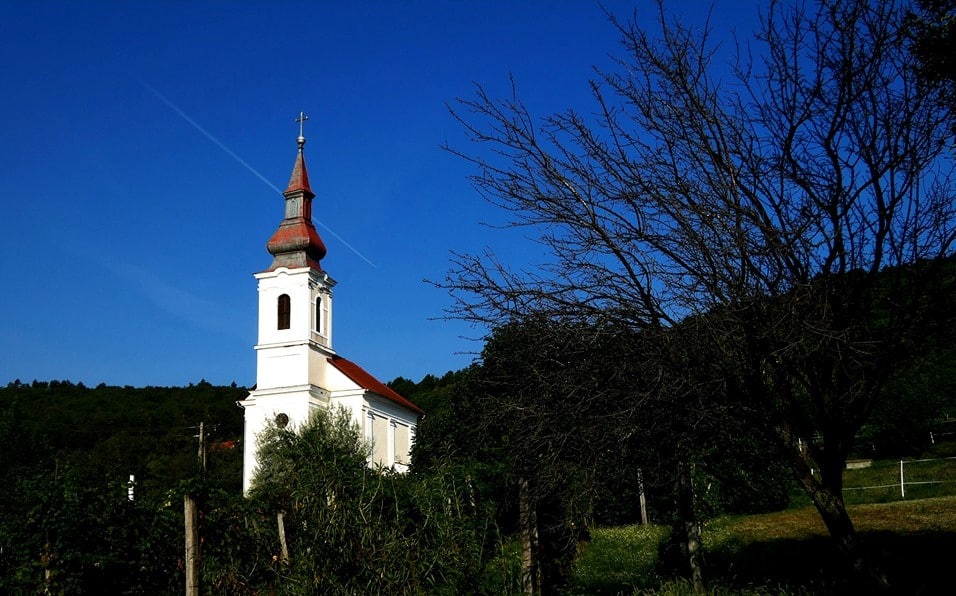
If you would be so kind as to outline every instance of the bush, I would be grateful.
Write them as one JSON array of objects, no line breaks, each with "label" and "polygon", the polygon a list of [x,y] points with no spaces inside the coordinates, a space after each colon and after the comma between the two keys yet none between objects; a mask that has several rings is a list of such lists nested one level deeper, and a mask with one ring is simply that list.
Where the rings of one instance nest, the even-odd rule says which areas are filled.
[{"label": "bush", "polygon": [[[297,432],[274,428],[266,430],[260,448],[260,468],[250,492],[250,515],[254,516],[252,546],[260,552],[272,552],[272,588],[287,594],[349,594],[353,593],[410,594],[502,593],[502,584],[509,582],[508,572],[499,567],[501,553],[492,516],[474,497],[468,479],[449,469],[439,469],[427,475],[406,476],[367,466],[368,449],[346,413],[319,411]],[[288,549],[287,562],[279,546],[278,516],[281,512]],[[241,571],[222,568],[223,577],[244,577]]]}]

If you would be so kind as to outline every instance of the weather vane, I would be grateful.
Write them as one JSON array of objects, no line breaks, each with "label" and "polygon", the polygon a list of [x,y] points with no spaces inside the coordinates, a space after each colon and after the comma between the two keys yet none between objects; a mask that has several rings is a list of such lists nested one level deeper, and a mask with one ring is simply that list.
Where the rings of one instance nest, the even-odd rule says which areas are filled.
[{"label": "weather vane", "polygon": [[300,111],[300,115],[294,120],[299,124],[299,135],[297,141],[300,148],[304,145],[305,141],[304,133],[303,129],[305,121],[309,119],[309,116],[304,113]]}]

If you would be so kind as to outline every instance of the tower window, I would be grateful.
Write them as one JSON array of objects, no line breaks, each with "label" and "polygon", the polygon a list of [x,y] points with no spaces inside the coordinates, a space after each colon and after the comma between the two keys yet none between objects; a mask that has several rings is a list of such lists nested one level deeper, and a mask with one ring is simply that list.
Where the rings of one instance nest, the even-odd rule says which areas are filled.
[{"label": "tower window", "polygon": [[277,329],[282,330],[290,328],[290,323],[291,309],[290,298],[288,294],[283,294],[278,297],[277,310],[278,308],[277,317]]},{"label": "tower window", "polygon": [[316,298],[315,305],[315,331],[322,334],[323,327],[322,304],[322,297],[320,296]]}]

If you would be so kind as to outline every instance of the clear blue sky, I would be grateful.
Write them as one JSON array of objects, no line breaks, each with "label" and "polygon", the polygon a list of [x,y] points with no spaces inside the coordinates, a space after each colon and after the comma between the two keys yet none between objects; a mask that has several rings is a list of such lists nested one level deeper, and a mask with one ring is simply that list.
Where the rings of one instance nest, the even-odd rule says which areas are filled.
[{"label": "clear blue sky", "polygon": [[[322,265],[336,279],[334,347],[385,382],[399,375],[414,379],[468,366],[484,332],[461,323],[435,320],[450,303],[445,294],[422,281],[444,277],[452,250],[476,253],[488,245],[507,255],[507,236],[479,224],[499,218],[465,180],[470,167],[438,148],[445,141],[463,147],[465,135],[444,108],[457,97],[471,96],[474,81],[502,96],[512,73],[527,104],[538,113],[589,107],[586,80],[617,51],[617,36],[596,1],[413,1],[395,2],[0,2],[0,64],[4,66],[0,113],[0,265],[6,276],[0,295],[0,382],[63,379],[89,384],[182,385],[201,380],[250,386],[255,382],[256,282],[252,275],[272,262],[264,244],[282,218],[282,198],[233,156],[237,156],[274,186],[284,189],[295,157],[296,114],[308,113],[306,157],[315,198],[314,216],[329,252]],[[721,19],[752,18],[753,3],[724,1]],[[635,2],[605,0],[602,4],[619,15],[630,15]],[[681,9],[701,15],[711,3],[686,1]],[[218,146],[186,118],[220,141]]]}]

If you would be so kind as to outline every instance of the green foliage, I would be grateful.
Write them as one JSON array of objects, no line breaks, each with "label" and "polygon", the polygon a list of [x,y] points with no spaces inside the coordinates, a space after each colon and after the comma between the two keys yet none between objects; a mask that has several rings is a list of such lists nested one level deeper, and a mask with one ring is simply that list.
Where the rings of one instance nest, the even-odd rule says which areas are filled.
[{"label": "green foliage", "polygon": [[483,449],[491,446],[482,441],[483,435],[481,411],[474,394],[472,379],[477,368],[473,366],[457,372],[449,372],[440,379],[428,374],[417,385],[400,378],[393,381],[393,388],[403,387],[401,393],[425,410],[426,414],[417,427],[412,454],[412,465],[414,470],[426,470],[444,465],[448,460],[461,461],[480,459],[486,463],[493,458],[479,456]]},{"label": "green foliage", "polygon": [[[242,413],[234,404],[246,391],[233,387],[215,387],[203,382],[187,388],[143,388],[99,386],[93,389],[65,381],[14,383],[0,389],[0,434],[5,442],[0,467],[0,593],[30,593],[47,590],[53,593],[150,593],[180,591],[182,583],[182,493],[187,487],[183,481],[198,482],[196,424],[205,420],[210,431],[208,444],[216,447],[229,440],[233,446],[242,429]],[[209,478],[225,489],[239,494],[241,455],[237,449],[212,449],[209,454]],[[127,500],[129,474],[136,474],[134,501]]]},{"label": "green foliage", "polygon": [[15,381],[0,389],[0,405],[16,403],[23,414],[25,424],[34,432],[47,435],[55,446],[73,449],[86,448],[122,430],[145,437],[167,432],[172,428],[183,429],[204,420],[215,424],[218,435],[230,437],[238,436],[242,430],[242,414],[234,402],[248,395],[244,388],[213,386],[205,382],[187,387],[149,387],[141,388],[100,385],[93,389],[66,381],[38,382],[23,384]]},{"label": "green foliage", "polygon": [[[48,590],[54,593],[168,593],[182,590],[183,498],[187,493],[199,504],[202,589],[209,593],[356,593],[501,594],[513,592],[518,581],[516,557],[501,546],[491,493],[480,466],[431,465],[428,471],[403,476],[366,467],[367,449],[345,417],[319,413],[313,423],[296,433],[272,429],[263,440],[264,464],[251,499],[239,496],[241,453],[224,444],[241,430],[241,412],[233,403],[245,393],[238,388],[216,388],[204,383],[184,389],[99,387],[91,389],[65,382],[37,383],[0,388],[0,431],[6,443],[0,463],[0,591],[4,593],[31,593]],[[195,418],[206,421],[210,434],[209,468],[204,476],[196,463]],[[277,513],[283,512],[291,560],[284,563],[279,545]],[[128,473],[137,476],[135,501],[126,499]]]},{"label": "green foliage", "polygon": [[181,517],[154,502],[128,501],[126,497],[127,487],[121,475],[106,475],[71,465],[56,465],[49,468],[36,468],[20,473],[13,481],[12,490],[4,498],[4,514],[0,516],[0,535],[4,546],[0,561],[0,592],[29,592],[47,590],[53,593],[118,593],[128,590],[143,592],[174,589],[179,582],[176,564],[177,557],[181,557],[179,532]]},{"label": "green foliage", "polygon": [[[237,491],[223,491],[211,483],[202,483],[191,488],[190,493],[196,500],[202,514],[200,520],[202,593],[227,594],[248,594],[257,593],[272,585],[276,577],[276,563],[278,554],[275,530],[275,518],[260,506],[244,497]],[[182,508],[182,494],[177,494],[177,505]]]},{"label": "green foliage", "polygon": [[[250,493],[250,503],[261,516],[255,530],[259,550],[271,541],[273,586],[282,593],[320,593],[337,594],[368,593],[412,594],[425,593],[495,592],[507,580],[490,562],[500,557],[494,518],[476,495],[469,477],[451,469],[437,470],[428,475],[403,476],[367,467],[368,449],[347,414],[316,411],[308,423],[294,432],[273,427],[264,433],[260,449],[260,468]],[[278,515],[281,511],[290,559],[285,563],[279,550]]]},{"label": "green foliage", "polygon": [[[703,593],[710,596],[786,596],[790,594],[810,594],[814,593],[798,588],[794,589],[761,587],[746,588],[736,587],[726,587],[718,585],[708,587]],[[662,582],[658,588],[641,590],[634,593],[644,596],[700,596],[703,592],[694,587],[693,583],[684,579],[674,579]]]},{"label": "green foliage", "polygon": [[454,392],[454,388],[464,380],[468,373],[468,368],[457,371],[449,371],[440,377],[430,374],[426,375],[417,383],[403,377],[399,377],[392,381],[388,385],[420,407],[429,415],[434,408],[442,406]]},{"label": "green foliage", "polygon": [[748,420],[742,411],[738,411],[736,417],[728,416],[722,418],[722,429],[706,443],[708,449],[701,458],[701,465],[695,467],[694,484],[697,488],[698,504],[702,517],[707,518],[730,514],[771,512],[783,509],[789,504],[789,494],[793,484],[792,473],[770,441],[748,428]]},{"label": "green foliage", "polygon": [[[956,496],[956,461],[949,454],[956,443],[949,443],[921,453],[919,459],[904,458],[905,500],[915,500],[947,496]],[[900,487],[900,460],[876,460],[868,467],[847,470],[844,475],[845,485],[845,499],[848,504],[883,503],[904,500]]]},{"label": "green foliage", "polygon": [[[62,461],[73,461],[77,466],[103,470],[116,468],[126,479],[130,473],[136,476],[138,496],[158,498],[179,482],[198,473],[196,456],[198,425],[204,421],[208,456],[208,473],[223,483],[223,488],[241,490],[241,449],[237,449],[243,426],[242,412],[234,403],[247,395],[246,389],[235,387],[217,387],[203,381],[188,387],[118,387],[102,384],[93,389],[66,381],[34,382],[26,385],[15,381],[0,389],[0,426],[15,416],[19,443],[25,446],[42,445]],[[21,461],[33,461],[36,456],[27,454]],[[35,448],[23,447],[32,454]]]},{"label": "green foliage", "polygon": [[492,518],[507,534],[514,526],[514,490],[508,474],[509,468],[507,453],[510,443],[506,435],[491,433],[486,425],[488,413],[476,388],[475,376],[479,367],[473,366],[461,371],[444,375],[440,380],[428,374],[416,387],[406,387],[405,395],[426,409],[426,414],[417,427],[412,453],[412,471],[414,476],[421,478],[454,470],[458,477],[466,479],[475,501],[486,507]]},{"label": "green foliage", "polygon": [[956,395],[956,348],[943,348],[925,355],[895,377],[887,386],[868,423],[861,432],[860,443],[863,447],[858,456],[865,457],[911,456],[919,453],[930,446],[932,432],[937,421],[952,416],[955,403],[951,396]]},{"label": "green foliage", "polygon": [[[836,564],[836,550],[826,538],[827,531],[812,509],[805,508],[770,514],[745,517],[722,518],[709,524],[705,531],[705,546],[712,571],[723,583],[740,586],[786,586],[790,591],[799,590],[811,593],[848,593],[844,575]],[[956,518],[953,497],[909,502],[851,506],[851,513],[858,529],[874,553],[878,553],[893,585],[902,594],[933,594],[945,573],[944,553],[956,546]]]}]

